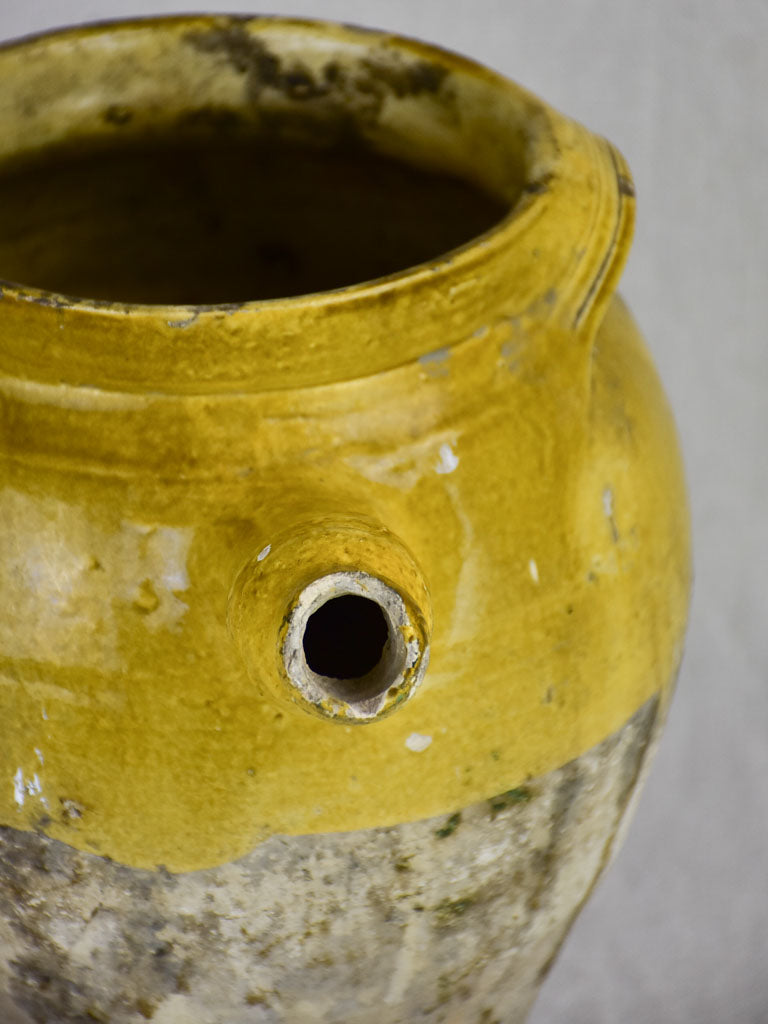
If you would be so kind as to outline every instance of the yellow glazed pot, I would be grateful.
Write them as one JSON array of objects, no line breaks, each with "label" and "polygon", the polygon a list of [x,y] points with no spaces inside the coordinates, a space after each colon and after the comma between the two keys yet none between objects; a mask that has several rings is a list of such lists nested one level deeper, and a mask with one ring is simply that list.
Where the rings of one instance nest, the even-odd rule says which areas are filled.
[{"label": "yellow glazed pot", "polygon": [[189,16],[83,28],[19,42],[0,50],[0,466],[0,722],[0,999],[31,1021],[206,1024],[521,1021],[569,926],[608,859],[663,719],[680,658],[690,575],[687,504],[672,419],[638,331],[614,289],[629,247],[635,193],[618,152],[507,80],[462,58],[409,40],[320,22]]}]

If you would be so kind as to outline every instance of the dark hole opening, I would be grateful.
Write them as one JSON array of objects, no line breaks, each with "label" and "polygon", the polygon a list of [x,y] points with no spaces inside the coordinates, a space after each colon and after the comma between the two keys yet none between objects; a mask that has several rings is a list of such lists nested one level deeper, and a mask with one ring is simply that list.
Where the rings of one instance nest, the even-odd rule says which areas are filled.
[{"label": "dark hole opening", "polygon": [[0,165],[0,278],[84,298],[154,304],[215,304],[284,297],[334,289],[391,274],[433,259],[485,232],[505,216],[506,205],[457,177],[422,170],[357,146],[326,148],[264,140],[246,133],[238,136],[139,138],[52,146],[35,155]]},{"label": "dark hole opening", "polygon": [[311,670],[320,675],[337,679],[350,679],[363,677],[379,664],[388,635],[388,624],[382,609],[375,601],[354,595],[344,595],[327,601],[311,615],[306,624],[303,640],[304,651],[307,663]]}]

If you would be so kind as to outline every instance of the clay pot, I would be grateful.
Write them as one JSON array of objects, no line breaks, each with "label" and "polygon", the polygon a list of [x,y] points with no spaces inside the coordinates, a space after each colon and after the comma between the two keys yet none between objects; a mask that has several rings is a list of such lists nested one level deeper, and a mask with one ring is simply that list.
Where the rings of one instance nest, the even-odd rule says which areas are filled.
[{"label": "clay pot", "polygon": [[0,274],[8,281],[0,303],[2,779],[0,790],[0,989],[32,1022],[449,1022],[521,1021],[568,928],[608,860],[663,719],[680,658],[689,583],[688,513],[672,418],[637,330],[614,290],[629,244],[634,204],[630,174],[617,151],[510,82],[466,60],[414,42],[327,23],[187,16],[84,28],[16,43],[0,50]]}]

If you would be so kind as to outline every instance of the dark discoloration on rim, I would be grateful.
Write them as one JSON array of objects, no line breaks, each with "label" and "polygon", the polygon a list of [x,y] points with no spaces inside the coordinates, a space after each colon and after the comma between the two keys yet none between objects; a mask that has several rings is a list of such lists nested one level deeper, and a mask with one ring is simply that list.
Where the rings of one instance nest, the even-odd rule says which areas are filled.
[{"label": "dark discoloration on rim", "polygon": [[280,58],[272,53],[262,40],[248,32],[241,22],[224,26],[218,26],[202,31],[193,31],[186,34],[185,39],[200,52],[221,55],[237,72],[247,79],[247,92],[250,99],[255,102],[263,89],[271,88],[284,93],[292,99],[310,99],[328,93],[329,85],[315,81],[310,71],[298,61],[286,69]]},{"label": "dark discoloration on rim", "polygon": [[369,82],[383,85],[399,98],[424,94],[436,94],[440,91],[448,75],[448,70],[436,64],[421,60],[407,62],[397,57],[394,51],[382,50],[382,55],[362,60],[360,66],[369,73]]},{"label": "dark discoloration on rim", "polygon": [[537,195],[548,191],[552,187],[553,178],[553,174],[547,174],[540,178],[525,183],[522,188],[523,194]]},{"label": "dark discoloration on rim", "polygon": [[243,21],[235,19],[208,29],[188,32],[183,38],[201,53],[220,55],[244,78],[246,98],[251,105],[257,105],[264,90],[280,92],[293,101],[323,101],[326,115],[331,114],[337,122],[366,124],[377,119],[387,95],[403,98],[428,94],[451,99],[445,85],[450,73],[445,66],[422,59],[407,60],[396,50],[380,42],[354,66],[345,66],[334,60],[327,61],[318,75],[298,59],[287,62],[271,51],[264,41],[247,29]]}]

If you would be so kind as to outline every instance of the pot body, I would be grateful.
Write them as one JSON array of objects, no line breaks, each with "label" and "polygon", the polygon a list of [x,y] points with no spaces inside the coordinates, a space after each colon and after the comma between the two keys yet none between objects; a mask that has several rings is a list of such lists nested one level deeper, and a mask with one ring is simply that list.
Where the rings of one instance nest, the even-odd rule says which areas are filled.
[{"label": "pot body", "polygon": [[[2,708],[2,979],[8,999],[35,1021],[142,1021],[521,1021],[572,920],[608,859],[662,722],[681,654],[689,581],[687,506],[673,423],[637,329],[614,289],[630,240],[633,194],[627,169],[613,149],[495,74],[420,44],[326,24],[198,17],[103,26],[25,42],[0,53],[9,87],[1,110],[8,166],[24,146],[38,155],[85,143],[107,149],[150,137],[221,148],[251,137],[273,150],[398,161],[470,182],[506,209],[503,219],[448,251],[365,282],[289,299],[173,304],[162,293],[83,299],[11,284],[0,299]],[[28,227],[19,264],[103,286],[83,238],[56,266],[40,261]],[[313,618],[345,598],[379,618]],[[338,230],[352,246],[351,213]],[[310,622],[327,637],[314,649]]]}]

